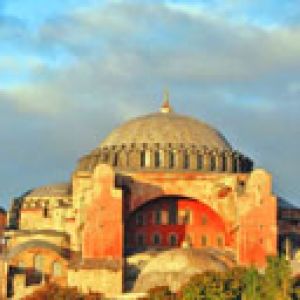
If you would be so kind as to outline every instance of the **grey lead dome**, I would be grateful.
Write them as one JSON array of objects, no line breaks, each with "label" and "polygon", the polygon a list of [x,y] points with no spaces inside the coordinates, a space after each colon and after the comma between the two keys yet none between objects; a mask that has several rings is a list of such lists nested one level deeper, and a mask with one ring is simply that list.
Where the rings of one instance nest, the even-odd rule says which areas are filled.
[{"label": "grey lead dome", "polygon": [[232,150],[231,146],[222,134],[212,127],[205,123],[190,117],[177,114],[170,111],[164,112],[154,113],[136,118],[129,121],[112,131],[100,145],[100,147],[108,147],[118,145],[145,144],[153,144],[158,143],[163,144],[174,143],[189,145],[205,146],[210,149]]}]

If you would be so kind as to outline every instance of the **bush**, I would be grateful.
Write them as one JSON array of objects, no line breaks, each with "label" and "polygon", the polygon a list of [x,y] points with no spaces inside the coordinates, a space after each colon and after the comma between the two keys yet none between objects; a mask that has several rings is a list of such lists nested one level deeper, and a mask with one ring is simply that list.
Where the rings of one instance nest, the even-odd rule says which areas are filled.
[{"label": "bush", "polygon": [[96,293],[90,293],[86,295],[81,294],[76,288],[66,287],[62,287],[53,283],[49,283],[35,291],[32,295],[24,297],[23,300],[100,300],[104,299],[102,294]]},{"label": "bush", "polygon": [[172,295],[171,291],[170,291],[168,286],[158,286],[160,287],[156,287],[152,288],[148,291],[149,297],[150,300],[171,300],[176,298],[174,297],[176,296]]}]

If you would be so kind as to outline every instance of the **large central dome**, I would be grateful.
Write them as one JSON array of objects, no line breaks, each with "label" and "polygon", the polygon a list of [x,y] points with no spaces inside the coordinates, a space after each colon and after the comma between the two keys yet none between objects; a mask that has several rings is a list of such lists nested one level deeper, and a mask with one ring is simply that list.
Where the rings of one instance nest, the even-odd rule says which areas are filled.
[{"label": "large central dome", "polygon": [[167,102],[161,107],[161,112],[135,118],[125,123],[111,132],[108,136],[100,145],[100,147],[108,147],[118,145],[145,144],[153,144],[158,143],[163,144],[174,143],[189,145],[205,146],[210,149],[231,150],[231,146],[227,141],[222,134],[207,124],[190,117],[173,113]]}]

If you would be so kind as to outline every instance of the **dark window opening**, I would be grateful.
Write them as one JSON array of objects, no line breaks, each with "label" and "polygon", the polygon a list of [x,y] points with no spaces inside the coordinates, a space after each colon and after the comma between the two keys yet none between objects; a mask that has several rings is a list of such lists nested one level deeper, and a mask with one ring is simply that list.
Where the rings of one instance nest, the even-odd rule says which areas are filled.
[{"label": "dark window opening", "polygon": [[154,156],[154,164],[155,168],[158,168],[160,165],[160,155],[159,151],[155,151]]},{"label": "dark window opening", "polygon": [[142,151],[141,153],[140,160],[140,164],[142,168],[146,166],[146,155],[145,151]]},{"label": "dark window opening", "polygon": [[144,215],[142,213],[138,213],[136,216],[136,224],[137,226],[141,226],[145,225],[144,220]]},{"label": "dark window opening", "polygon": [[203,169],[203,156],[199,154],[197,156],[197,169]]},{"label": "dark window opening", "polygon": [[184,153],[183,162],[183,167],[184,169],[188,169],[189,167],[189,154],[188,153]]},{"label": "dark window opening", "polygon": [[177,235],[175,234],[170,234],[169,241],[169,245],[172,246],[177,246],[178,242]]},{"label": "dark window opening", "polygon": [[172,151],[170,151],[169,154],[169,168],[174,168],[175,166],[175,153]]},{"label": "dark window opening", "polygon": [[207,236],[203,235],[201,237],[201,246],[205,247],[206,245],[207,247]]},{"label": "dark window opening", "polygon": [[160,210],[156,210],[154,213],[154,224],[159,225],[161,225],[162,221],[162,211]]},{"label": "dark window opening", "polygon": [[137,236],[136,243],[137,241],[137,246],[139,247],[143,247],[145,244],[145,239],[143,234],[138,234]]},{"label": "dark window opening", "polygon": [[158,234],[154,234],[153,237],[153,244],[156,245],[160,245],[161,241],[160,235]]},{"label": "dark window opening", "polygon": [[213,156],[211,158],[211,170],[214,171],[216,170],[216,158],[217,157]]}]

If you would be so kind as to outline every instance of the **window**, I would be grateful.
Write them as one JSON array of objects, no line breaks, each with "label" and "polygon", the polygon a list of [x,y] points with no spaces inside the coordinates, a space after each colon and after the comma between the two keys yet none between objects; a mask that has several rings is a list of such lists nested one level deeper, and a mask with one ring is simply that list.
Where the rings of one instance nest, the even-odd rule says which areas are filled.
[{"label": "window", "polygon": [[207,247],[207,236],[206,235],[202,235],[201,238],[201,246],[205,247],[206,245]]},{"label": "window", "polygon": [[146,152],[145,151],[141,151],[140,158],[141,162],[140,160],[140,164],[142,168],[146,166]]},{"label": "window", "polygon": [[222,248],[224,243],[223,241],[223,237],[222,236],[218,236],[217,239],[217,246],[220,248]]},{"label": "window", "polygon": [[37,271],[41,272],[43,271],[44,263],[44,257],[42,255],[38,254],[34,256],[34,269]]},{"label": "window", "polygon": [[58,277],[62,276],[62,266],[60,262],[55,261],[53,264],[52,268],[52,272],[53,276]]},{"label": "window", "polygon": [[222,164],[222,171],[226,171],[227,169],[227,156],[225,155],[223,155]]},{"label": "window", "polygon": [[206,225],[207,223],[207,216],[206,215],[202,215],[201,219],[201,223],[202,225]]},{"label": "window", "polygon": [[145,244],[145,239],[143,234],[139,233],[138,235],[137,233],[136,242],[137,246],[139,247],[143,247]]},{"label": "window", "polygon": [[203,156],[201,154],[197,154],[197,169],[203,169]]},{"label": "window", "polygon": [[113,166],[117,166],[118,164],[118,154],[117,153],[113,153]]},{"label": "window", "polygon": [[156,232],[153,236],[153,244],[156,245],[160,245],[161,241],[161,238],[159,234],[157,233]]},{"label": "window", "polygon": [[158,168],[160,165],[160,153],[159,151],[155,151],[154,156],[154,164],[155,168]]},{"label": "window", "polygon": [[168,213],[169,219],[168,224],[177,224],[177,205],[176,201],[172,201],[169,205],[169,215]]},{"label": "window", "polygon": [[175,153],[172,151],[170,151],[169,154],[169,168],[174,168],[175,166]]},{"label": "window", "polygon": [[169,245],[172,246],[176,246],[178,245],[178,241],[177,236],[175,233],[171,233],[169,237]]},{"label": "window", "polygon": [[45,206],[43,209],[43,216],[44,218],[48,218],[49,216],[49,210],[48,206]]},{"label": "window", "polygon": [[159,225],[161,225],[162,221],[162,214],[161,210],[155,210],[154,213],[154,224]]},{"label": "window", "polygon": [[189,154],[186,152],[184,152],[183,161],[183,167],[184,169],[188,169],[189,167]]},{"label": "window", "polygon": [[213,156],[211,158],[211,170],[214,171],[216,170],[216,158],[217,157]]},{"label": "window", "polygon": [[136,224],[137,226],[141,226],[145,225],[144,222],[144,215],[141,213],[137,213],[136,218]]},{"label": "window", "polygon": [[179,223],[182,225],[186,225],[191,224],[191,211],[189,210],[183,210],[179,211]]},{"label": "window", "polygon": [[238,172],[238,163],[239,159],[234,157],[232,162],[232,166],[233,172]]}]

